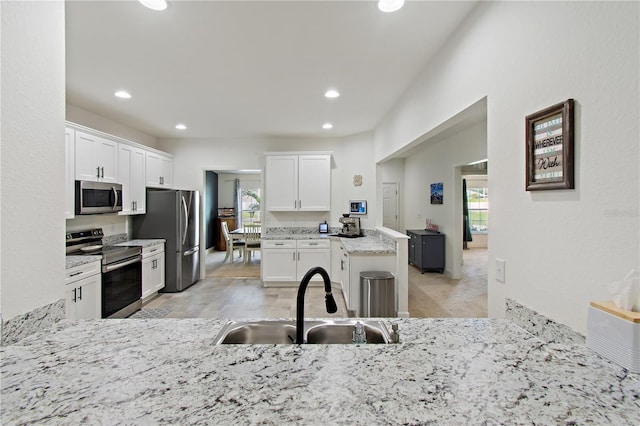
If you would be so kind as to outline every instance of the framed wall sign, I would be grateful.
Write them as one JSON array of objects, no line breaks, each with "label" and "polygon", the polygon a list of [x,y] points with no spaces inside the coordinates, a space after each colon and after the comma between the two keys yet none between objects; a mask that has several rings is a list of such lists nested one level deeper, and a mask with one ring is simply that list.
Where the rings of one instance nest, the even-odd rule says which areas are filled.
[{"label": "framed wall sign", "polygon": [[567,100],[527,116],[525,121],[526,129],[526,191],[539,190],[574,189],[574,99]]}]

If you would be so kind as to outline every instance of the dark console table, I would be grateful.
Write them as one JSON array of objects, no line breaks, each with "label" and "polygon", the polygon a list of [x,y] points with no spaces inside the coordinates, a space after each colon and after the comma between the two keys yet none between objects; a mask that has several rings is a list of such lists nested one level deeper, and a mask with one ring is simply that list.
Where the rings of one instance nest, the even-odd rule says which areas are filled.
[{"label": "dark console table", "polygon": [[409,237],[409,242],[408,263],[416,266],[423,273],[428,270],[436,270],[443,274],[445,267],[445,235],[438,232],[423,230],[407,230],[406,232]]}]

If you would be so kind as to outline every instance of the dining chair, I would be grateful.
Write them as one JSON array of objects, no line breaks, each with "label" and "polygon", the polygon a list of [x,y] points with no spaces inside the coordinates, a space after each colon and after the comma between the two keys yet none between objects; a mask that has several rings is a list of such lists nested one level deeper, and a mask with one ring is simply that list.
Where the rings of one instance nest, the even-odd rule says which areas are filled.
[{"label": "dining chair", "polygon": [[242,240],[234,240],[229,231],[227,222],[223,221],[221,223],[221,227],[226,244],[226,254],[225,258],[223,262],[230,258],[230,260],[233,264],[233,250],[238,249],[240,258],[243,254],[242,248],[246,243]]},{"label": "dining chair", "polygon": [[253,224],[247,224],[243,226],[244,230],[244,264],[248,263],[251,259],[251,253],[254,251],[261,251],[261,226]]}]

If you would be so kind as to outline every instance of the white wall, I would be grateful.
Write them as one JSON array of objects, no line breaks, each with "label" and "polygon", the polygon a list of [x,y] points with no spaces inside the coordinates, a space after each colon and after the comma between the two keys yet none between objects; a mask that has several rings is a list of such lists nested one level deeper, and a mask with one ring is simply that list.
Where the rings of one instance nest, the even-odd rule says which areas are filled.
[{"label": "white wall", "polygon": [[[586,313],[589,300],[609,298],[605,285],[626,275],[632,268],[639,269],[639,116],[639,3],[632,2],[481,2],[454,36],[425,70],[375,132],[376,159],[381,160],[394,153],[483,97],[487,97],[487,131],[491,204],[491,241],[489,247],[489,316],[503,317],[506,296],[582,333],[586,333]],[[534,192],[524,190],[524,117],[568,98],[576,99],[575,129],[576,189]],[[506,259],[506,284],[495,282],[495,257]]]},{"label": "white wall", "polygon": [[10,2],[4,1],[0,3],[1,17],[1,94],[1,218],[0,231],[1,239],[0,310],[4,321],[63,298],[64,273],[65,191],[64,177],[65,59],[64,2]]},{"label": "white wall", "polygon": [[[336,154],[335,158],[336,174],[332,176],[332,225],[341,226],[337,221],[343,213],[349,213],[349,200],[367,200],[367,214],[355,216],[360,218],[361,227],[365,229],[374,229],[376,225],[376,167],[371,147],[373,142],[371,133],[364,133],[345,138],[341,142],[341,151]],[[353,184],[355,175],[362,175],[362,185],[358,186]]]},{"label": "white wall", "polygon": [[129,127],[125,126],[94,113],[71,104],[66,104],[66,120],[125,139],[134,142],[153,148],[157,148],[157,139],[153,136]]}]

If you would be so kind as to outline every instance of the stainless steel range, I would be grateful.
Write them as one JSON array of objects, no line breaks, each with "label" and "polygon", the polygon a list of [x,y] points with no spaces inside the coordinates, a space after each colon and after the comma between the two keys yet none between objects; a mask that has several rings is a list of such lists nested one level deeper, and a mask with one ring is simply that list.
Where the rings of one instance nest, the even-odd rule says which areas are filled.
[{"label": "stainless steel range", "polygon": [[142,284],[142,278],[141,247],[113,246],[103,246],[102,241],[104,235],[102,229],[98,228],[90,230],[66,233],[66,255],[86,255],[101,256],[102,282],[101,300],[102,310],[102,318],[126,318],[141,308]]}]

